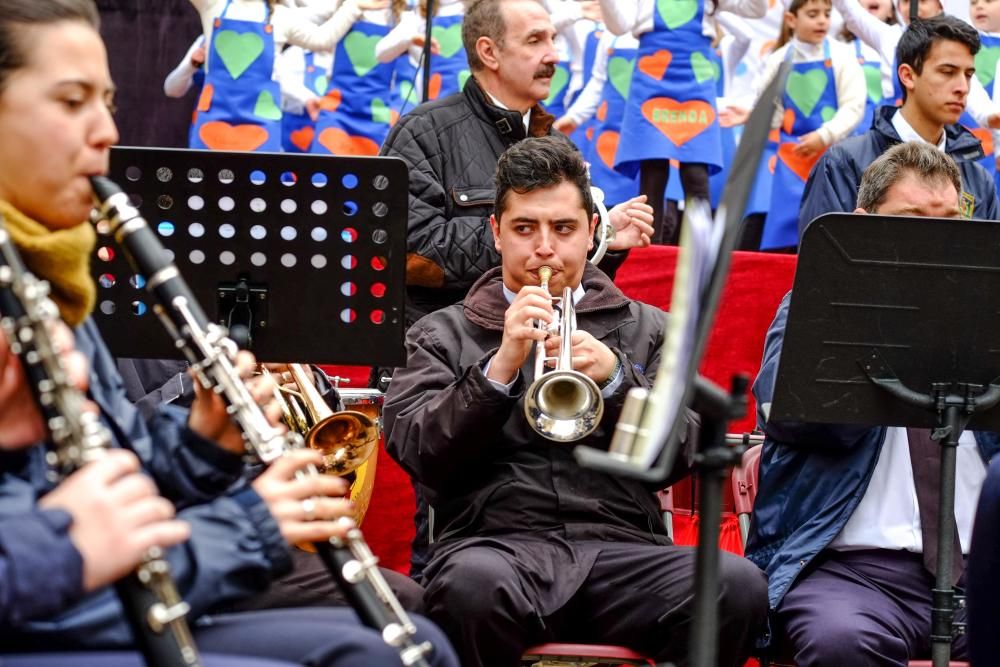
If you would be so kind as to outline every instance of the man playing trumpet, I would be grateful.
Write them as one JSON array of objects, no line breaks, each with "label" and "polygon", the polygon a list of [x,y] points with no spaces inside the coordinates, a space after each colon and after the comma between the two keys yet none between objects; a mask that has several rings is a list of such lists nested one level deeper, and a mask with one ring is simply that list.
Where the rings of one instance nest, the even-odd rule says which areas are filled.
[{"label": "man playing trumpet", "polygon": [[[407,334],[408,366],[395,372],[385,407],[389,453],[422,485],[435,514],[434,542],[425,576],[427,611],[450,636],[465,667],[515,665],[528,645],[553,640],[624,644],[659,660],[685,661],[693,599],[694,550],[670,544],[652,490],[641,484],[579,467],[572,456],[572,446],[554,442],[535,431],[526,418],[523,404],[534,379],[532,345],[544,343],[548,357],[554,355],[560,341],[543,328],[555,319],[551,295],[571,287],[578,328],[571,333],[571,366],[597,384],[605,408],[595,431],[576,442],[606,449],[627,391],[634,386],[650,387],[659,362],[665,315],[656,308],[627,299],[602,272],[586,263],[595,228],[585,164],[566,139],[554,136],[526,139],[508,149],[498,162],[495,212],[490,224],[503,265],[482,275],[462,303],[425,316]],[[742,558],[722,554],[720,596],[720,665],[741,665],[751,639],[766,613],[766,583],[762,573]],[[539,269],[549,266],[548,292],[540,287]]]}]

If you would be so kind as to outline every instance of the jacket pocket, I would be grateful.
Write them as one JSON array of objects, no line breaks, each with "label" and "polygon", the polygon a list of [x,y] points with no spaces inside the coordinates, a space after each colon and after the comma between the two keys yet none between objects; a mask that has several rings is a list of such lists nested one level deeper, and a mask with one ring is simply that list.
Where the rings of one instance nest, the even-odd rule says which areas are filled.
[{"label": "jacket pocket", "polygon": [[494,206],[496,192],[493,187],[452,187],[452,197],[456,206],[467,207]]}]

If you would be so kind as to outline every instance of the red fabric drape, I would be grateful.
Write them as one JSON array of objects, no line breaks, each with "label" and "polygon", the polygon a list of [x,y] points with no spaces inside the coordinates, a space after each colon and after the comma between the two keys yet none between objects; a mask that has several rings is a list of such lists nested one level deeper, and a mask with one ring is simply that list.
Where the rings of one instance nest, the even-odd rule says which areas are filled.
[{"label": "red fabric drape", "polygon": [[[754,378],[759,369],[764,337],[780,299],[791,287],[795,265],[794,256],[736,252],[701,370],[704,375],[723,386],[728,386],[731,375],[742,371]],[[372,500],[363,528],[366,538],[385,566],[404,572],[408,572],[409,546],[414,531],[412,521],[414,502],[411,484],[405,473],[386,455],[380,455]],[[652,247],[633,251],[616,276],[616,283],[631,298],[668,309],[676,259],[677,249],[672,247]],[[697,530],[696,520],[682,511],[693,506],[691,484],[686,480],[674,486],[675,528],[678,544],[694,544]],[[726,550],[743,553],[730,493],[728,487],[725,492],[725,506],[730,512],[723,521],[720,543]],[[365,387],[369,369],[354,367],[334,367],[332,372],[351,377],[350,387]],[[754,406],[752,402],[747,417],[729,427],[731,431],[752,430],[755,422]]]}]

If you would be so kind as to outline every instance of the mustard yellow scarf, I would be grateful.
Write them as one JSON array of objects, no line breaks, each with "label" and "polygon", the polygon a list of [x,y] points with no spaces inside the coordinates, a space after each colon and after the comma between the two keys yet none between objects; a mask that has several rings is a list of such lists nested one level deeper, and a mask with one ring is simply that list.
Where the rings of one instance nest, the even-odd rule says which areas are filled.
[{"label": "mustard yellow scarf", "polygon": [[50,296],[57,306],[64,321],[73,328],[83,322],[93,309],[96,299],[96,287],[89,272],[90,257],[96,242],[96,234],[90,223],[86,222],[71,228],[53,231],[26,216],[7,202],[0,200],[0,213],[16,247],[28,269],[38,278],[48,281],[51,287]]}]

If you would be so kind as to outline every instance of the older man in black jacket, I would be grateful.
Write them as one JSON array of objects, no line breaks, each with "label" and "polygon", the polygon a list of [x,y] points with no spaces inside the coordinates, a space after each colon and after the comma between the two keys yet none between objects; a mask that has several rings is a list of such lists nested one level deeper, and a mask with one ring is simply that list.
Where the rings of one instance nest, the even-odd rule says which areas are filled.
[{"label": "older man in black jacket", "polygon": [[[605,410],[596,431],[577,442],[606,450],[628,389],[649,386],[659,364],[665,315],[656,308],[630,300],[585,259],[595,226],[583,160],[564,137],[524,139],[501,156],[497,174],[496,212],[490,232],[503,263],[477,280],[464,301],[426,316],[407,332],[408,365],[394,375],[385,407],[389,452],[423,487],[439,522],[427,571],[426,609],[449,635],[466,667],[512,667],[530,644],[548,640],[622,643],[661,660],[683,660],[688,650],[687,634],[691,622],[694,548],[673,546],[662,525],[654,492],[641,483],[585,469],[574,461],[571,446],[550,441],[530,428],[524,413],[525,392],[534,378],[532,347],[539,340],[552,355],[560,341],[533,323],[554,318],[550,295],[539,286],[539,268],[551,267],[550,290],[560,294],[566,286],[572,291],[578,326],[571,336],[573,367],[598,384]],[[721,568],[719,665],[742,665],[755,630],[766,616],[766,582],[762,572],[742,558],[722,553]]]},{"label": "older man in black jacket", "polygon": [[[493,179],[498,157],[509,146],[526,137],[549,135],[554,119],[538,103],[548,97],[558,55],[553,42],[556,31],[543,3],[538,0],[477,0],[464,16],[462,36],[472,73],[462,93],[421,105],[400,119],[382,146],[382,155],[401,157],[410,167],[407,282],[408,286],[407,318],[411,323],[425,314],[462,300],[470,286],[484,273],[499,264],[488,222],[494,199]],[[612,210],[611,219],[618,232],[611,249],[621,250],[648,243],[652,230],[652,209],[639,197]],[[618,267],[625,255],[617,252],[603,268]]]}]

